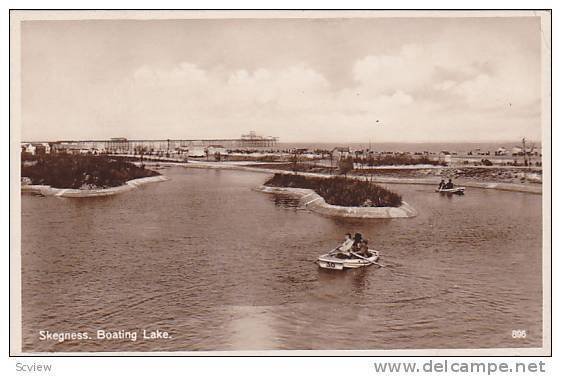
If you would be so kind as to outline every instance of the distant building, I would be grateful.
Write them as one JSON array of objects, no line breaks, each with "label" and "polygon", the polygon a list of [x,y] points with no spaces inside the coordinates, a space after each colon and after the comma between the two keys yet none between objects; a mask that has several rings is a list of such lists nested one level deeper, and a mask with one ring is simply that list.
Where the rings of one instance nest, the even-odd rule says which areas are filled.
[{"label": "distant building", "polygon": [[331,152],[333,156],[333,158],[338,159],[350,157],[351,151],[349,147],[335,147]]},{"label": "distant building", "polygon": [[262,137],[257,135],[255,131],[251,131],[247,134],[242,134],[241,137],[242,140],[257,140],[262,138]]},{"label": "distant building", "polygon": [[494,156],[502,156],[506,155],[507,151],[505,148],[501,147],[497,149],[494,154],[496,155]]},{"label": "distant building", "polygon": [[206,155],[206,153],[204,147],[193,147],[188,150],[188,156],[191,157],[205,157]]},{"label": "distant building", "polygon": [[22,143],[21,146],[21,152],[24,153],[28,153],[34,155],[36,149],[34,145],[30,143]]},{"label": "distant building", "polygon": [[541,149],[539,148],[532,148],[532,149],[529,153],[529,155],[534,156],[540,156],[541,158],[542,154]]},{"label": "distant building", "polygon": [[205,157],[206,155],[205,147],[201,141],[194,141],[189,147],[188,152],[188,156],[191,157]]},{"label": "distant building", "polygon": [[131,152],[130,147],[131,146],[127,139],[128,138],[120,137],[112,137],[106,144],[107,151],[113,153],[127,153]]},{"label": "distant building", "polygon": [[51,152],[51,147],[49,143],[21,143],[21,151],[24,152],[29,153],[33,155],[38,155],[47,154]]},{"label": "distant building", "polygon": [[55,152],[59,153],[80,154],[82,149],[82,147],[76,142],[57,142],[52,145],[52,150]]},{"label": "distant building", "polygon": [[522,156],[524,155],[523,150],[522,148],[518,147],[513,147],[511,151],[511,154],[514,156]]},{"label": "distant building", "polygon": [[207,151],[208,155],[214,155],[218,154],[223,155],[227,155],[228,153],[225,147],[221,145],[210,145],[207,147]]},{"label": "distant building", "polygon": [[273,146],[277,144],[278,138],[277,137],[265,136],[258,135],[255,131],[251,131],[247,134],[242,134],[240,141],[242,147],[264,147]]},{"label": "distant building", "polygon": [[441,151],[439,154],[439,160],[443,161],[447,163],[450,163],[452,160],[452,156],[451,152],[447,151]]}]

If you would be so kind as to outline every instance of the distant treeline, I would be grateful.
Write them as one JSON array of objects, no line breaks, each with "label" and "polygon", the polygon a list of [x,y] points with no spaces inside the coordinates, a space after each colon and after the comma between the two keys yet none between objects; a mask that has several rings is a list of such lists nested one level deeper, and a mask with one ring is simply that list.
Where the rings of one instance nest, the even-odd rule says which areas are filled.
[{"label": "distant treeline", "polygon": [[107,156],[83,155],[57,154],[45,154],[26,161],[22,160],[21,176],[29,178],[32,184],[47,185],[57,188],[67,188],[80,189],[105,188],[123,185],[129,180],[152,176],[161,175],[157,172],[146,169],[120,159]]},{"label": "distant treeline", "polygon": [[367,181],[348,179],[344,177],[322,178],[291,174],[276,174],[264,184],[267,186],[301,188],[311,189],[324,198],[326,202],[333,205],[346,206],[397,207],[402,204],[402,199],[400,195]]}]

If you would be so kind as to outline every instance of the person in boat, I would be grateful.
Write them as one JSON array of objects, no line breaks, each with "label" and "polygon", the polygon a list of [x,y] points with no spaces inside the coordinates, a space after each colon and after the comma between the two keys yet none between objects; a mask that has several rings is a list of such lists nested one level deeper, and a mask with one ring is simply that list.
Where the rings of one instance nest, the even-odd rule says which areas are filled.
[{"label": "person in boat", "polygon": [[364,238],[360,244],[360,247],[357,253],[358,254],[364,257],[369,257],[371,256],[368,250],[368,240],[365,239]]},{"label": "person in boat", "polygon": [[444,188],[446,184],[444,179],[442,179],[439,184],[438,188],[439,190],[444,189]]},{"label": "person in boat", "polygon": [[362,234],[358,233],[355,233],[351,251],[356,253],[357,252],[359,251],[360,247],[361,244],[363,240],[362,238]]},{"label": "person in boat", "polygon": [[338,258],[347,258],[351,256],[350,252],[352,247],[354,243],[354,241],[351,234],[350,233],[346,233],[345,235],[345,239],[342,245],[341,245],[337,248],[339,252],[337,255]]},{"label": "person in boat", "polygon": [[445,184],[444,189],[452,189],[454,188],[454,184],[453,184],[451,179],[449,179],[449,181]]}]

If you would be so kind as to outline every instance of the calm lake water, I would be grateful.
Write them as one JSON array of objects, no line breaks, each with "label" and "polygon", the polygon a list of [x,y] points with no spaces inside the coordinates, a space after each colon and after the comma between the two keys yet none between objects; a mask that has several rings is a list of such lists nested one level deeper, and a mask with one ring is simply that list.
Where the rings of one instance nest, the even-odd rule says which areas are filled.
[{"label": "calm lake water", "polygon": [[[22,245],[23,351],[158,351],[191,350],[465,348],[498,347],[542,347],[541,195],[469,189],[464,197],[435,194],[432,187],[420,185],[388,185],[420,212],[417,218],[385,220],[347,220],[324,217],[293,206],[295,201],[250,190],[265,181],[267,174],[235,171],[174,168],[164,170],[171,180],[142,187],[132,192],[105,198],[67,199],[22,195]],[[346,232],[361,232],[380,253],[385,268],[371,267],[342,272],[319,270],[314,262],[318,255],[334,248]],[[116,331],[167,330],[172,339],[95,340],[97,329]],[[40,341],[40,330],[55,332],[87,331],[93,339],[78,341]],[[512,339],[513,329],[526,330],[526,339]]]}]

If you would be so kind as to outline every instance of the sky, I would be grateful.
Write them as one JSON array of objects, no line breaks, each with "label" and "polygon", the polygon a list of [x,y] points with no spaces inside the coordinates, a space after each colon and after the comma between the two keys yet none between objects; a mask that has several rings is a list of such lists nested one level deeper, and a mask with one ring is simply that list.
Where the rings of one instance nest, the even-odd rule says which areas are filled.
[{"label": "sky", "polygon": [[21,37],[22,140],[102,139],[125,137],[132,139],[168,139],[235,138],[251,130],[263,135],[279,137],[282,142],[480,142],[519,140],[523,137],[541,141],[541,38],[539,17],[418,18],[238,19],[125,20],[23,21]]}]

